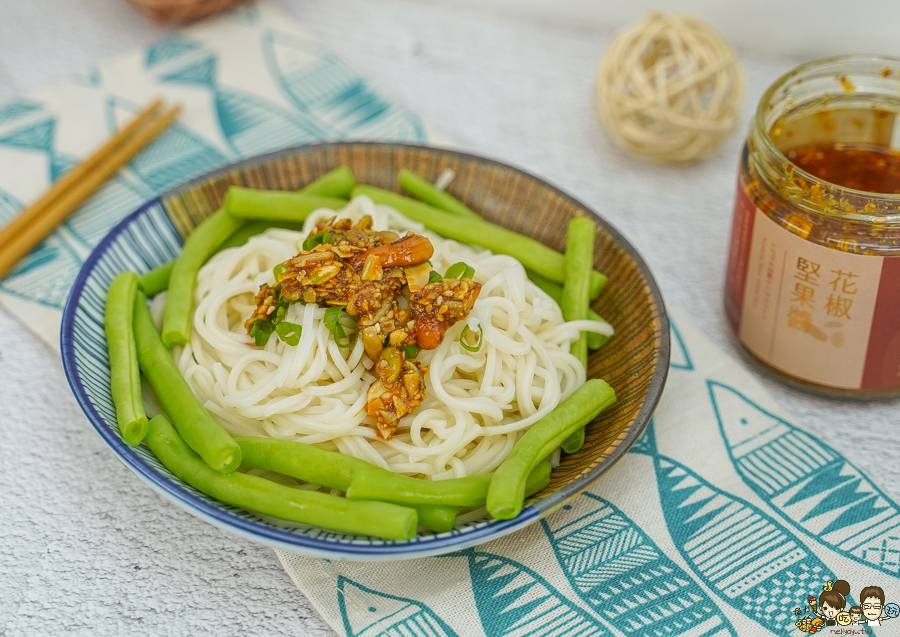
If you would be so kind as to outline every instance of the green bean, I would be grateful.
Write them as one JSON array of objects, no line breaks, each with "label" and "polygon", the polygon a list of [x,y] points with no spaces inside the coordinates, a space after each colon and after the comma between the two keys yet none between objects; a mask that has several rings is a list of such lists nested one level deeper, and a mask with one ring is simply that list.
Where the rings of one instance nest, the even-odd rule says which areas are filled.
[{"label": "green bean", "polygon": [[225,207],[230,214],[241,217],[263,219],[274,221],[302,222],[308,213],[320,207],[341,208],[357,183],[348,166],[341,166],[327,173],[295,192],[287,191],[261,190],[237,187],[231,187],[226,196]]},{"label": "green bean", "polygon": [[615,402],[615,392],[605,381],[598,379],[588,379],[584,384],[546,416],[533,425],[517,442],[510,453],[494,472],[487,494],[487,510],[495,518],[510,519],[516,516],[521,510],[525,495],[525,484],[527,477],[536,466],[559,446],[573,433],[588,423],[604,409]]},{"label": "green bean", "polygon": [[346,492],[350,485],[352,473],[355,469],[373,467],[368,462],[342,453],[324,450],[314,446],[298,442],[256,437],[240,437],[235,440],[241,448],[242,456],[242,466],[276,472],[296,478],[303,481]]},{"label": "green bean", "polygon": [[[328,172],[299,190],[298,192],[303,194],[344,199],[348,198],[356,183],[355,179],[349,167],[341,166]],[[258,220],[249,223],[237,231],[220,247],[219,251],[228,248],[243,245],[251,237],[273,227],[296,230],[300,230],[299,223],[287,221]]]},{"label": "green bean", "polygon": [[[565,255],[566,279],[563,285],[560,305],[565,321],[588,320],[590,307],[589,290],[589,275],[593,271],[594,247],[596,232],[596,227],[593,221],[586,217],[575,217],[568,223]],[[578,338],[570,347],[571,353],[579,359],[586,371],[588,367],[588,336],[586,332],[581,332]],[[584,443],[585,434],[583,428],[576,431],[561,444],[562,450],[569,454],[577,452]]]},{"label": "green bean", "polygon": [[[485,504],[492,474],[482,474],[444,480],[425,480],[391,473],[375,467],[355,469],[352,473],[352,480],[346,496],[352,499],[376,499],[405,505],[426,504],[442,504],[460,506],[481,506]],[[545,461],[539,464],[528,477],[526,488],[527,493],[543,481],[550,474],[550,463]]]},{"label": "green bean", "polygon": [[[376,203],[392,206],[408,217],[423,224],[431,230],[445,237],[465,243],[487,248],[496,253],[513,256],[527,268],[539,273],[560,284],[565,278],[564,255],[531,238],[483,220],[463,219],[438,209],[390,191],[370,186],[361,185],[353,189],[353,196],[367,195]],[[606,282],[606,276],[599,272],[591,271],[591,292],[592,298],[599,294]]]},{"label": "green bean", "polygon": [[435,187],[432,183],[424,179],[415,173],[407,169],[401,169],[398,174],[398,182],[402,188],[418,199],[437,208],[460,217],[481,220],[480,216],[460,201],[448,193]]},{"label": "green bean", "polygon": [[[593,267],[594,249],[596,226],[589,217],[576,217],[571,219],[568,225],[565,255],[564,259],[566,276],[563,286],[560,306],[565,321],[588,320],[589,306],[589,277]],[[571,353],[577,357],[587,370],[587,335],[582,332],[579,338],[571,347]]]},{"label": "green bean", "polygon": [[562,285],[551,280],[542,275],[530,270],[526,270],[526,274],[531,281],[546,293],[558,304],[561,302],[562,296]]},{"label": "green bean", "polygon": [[460,507],[447,505],[407,505],[417,511],[418,517],[418,523],[425,528],[437,533],[449,532],[453,529]]},{"label": "green bean", "polygon": [[135,295],[134,308],[134,330],[140,367],[155,391],[164,410],[173,421],[181,436],[190,447],[199,454],[208,465],[221,473],[231,473],[241,464],[241,449],[231,437],[209,414],[195,397],[169,352],[161,341],[146,303],[146,296],[140,291]]},{"label": "green bean", "polygon": [[139,445],[147,432],[148,422],[141,396],[140,371],[133,327],[134,301],[138,285],[138,277],[134,272],[124,271],[115,277],[109,288],[105,305],[104,325],[108,347],[112,399],[116,410],[116,418],[120,433],[125,442],[131,445]]},{"label": "green bean", "polygon": [[[252,237],[274,227],[296,230],[300,230],[298,224],[283,222],[254,221],[248,223],[234,232],[231,236],[213,252],[217,253],[229,248],[242,246]],[[168,288],[170,276],[176,260],[172,260],[144,274],[139,276],[139,287],[149,298]]]},{"label": "green bean", "polygon": [[[595,332],[587,332],[588,346],[589,350],[596,350],[601,348],[608,343],[611,337],[608,335]],[[608,324],[606,320],[593,310],[589,311],[589,319],[592,320]]]},{"label": "green bean", "polygon": [[[391,472],[382,470],[363,460],[336,452],[323,450],[303,443],[266,438],[242,437],[236,440],[242,451],[242,466],[276,472],[307,482],[346,492],[350,488],[352,474],[354,470],[372,468],[392,476]],[[418,511],[420,524],[435,532],[443,532],[451,529],[459,507],[443,505],[423,505],[414,507]]]},{"label": "green bean", "polygon": [[347,200],[343,199],[299,192],[260,190],[231,186],[226,196],[224,208],[232,218],[269,220],[301,223],[309,213],[320,208],[340,209],[347,204]]},{"label": "green bean", "polygon": [[349,198],[352,190],[356,185],[356,180],[350,168],[344,165],[328,172],[299,190],[299,192],[308,194],[345,199]]},{"label": "green bean", "polygon": [[585,431],[583,426],[561,443],[560,447],[562,451],[568,454],[573,454],[580,450],[584,443],[585,437]]},{"label": "green bean", "polygon": [[[559,305],[562,299],[562,286],[528,269],[527,274],[530,280],[534,283],[546,293]],[[599,349],[609,342],[611,337],[607,335],[594,332],[587,332],[588,345],[588,349],[593,350]],[[591,309],[588,314],[588,319],[609,325],[607,321],[595,311]]]},{"label": "green bean", "polygon": [[323,493],[293,488],[258,477],[238,472],[223,476],[212,469],[188,447],[164,417],[158,416],[151,420],[146,442],[152,452],[177,477],[202,492],[224,503],[248,509],[280,519],[314,525],[339,532],[375,536],[391,540],[404,540],[412,538],[416,530],[417,514],[413,509],[376,501],[354,501]]},{"label": "green bean", "polygon": [[244,224],[243,220],[232,217],[221,209],[202,221],[186,239],[181,253],[175,261],[169,282],[169,290],[164,315],[162,338],[168,348],[187,343],[190,337],[195,286],[198,271],[216,249]]},{"label": "green bean", "polygon": [[174,267],[175,260],[173,260],[143,274],[138,277],[138,284],[141,289],[149,298],[168,288],[171,273]]}]

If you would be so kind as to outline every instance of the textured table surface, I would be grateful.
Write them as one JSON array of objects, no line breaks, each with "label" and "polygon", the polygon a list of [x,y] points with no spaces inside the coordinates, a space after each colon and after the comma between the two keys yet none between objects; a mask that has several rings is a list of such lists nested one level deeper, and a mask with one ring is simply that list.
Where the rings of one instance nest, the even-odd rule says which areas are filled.
[{"label": "textured table surface", "polygon": [[[433,128],[463,148],[517,165],[558,185],[605,216],[638,248],[653,269],[668,304],[684,313],[733,356],[737,354],[721,312],[721,293],[738,154],[748,118],[764,88],[798,60],[765,57],[757,52],[742,52],[750,89],[739,129],[708,162],[689,167],[663,167],[635,160],[614,149],[598,128],[589,107],[594,67],[607,42],[607,34],[564,29],[521,20],[405,0],[272,0],[388,94],[418,112]],[[0,535],[0,635],[333,635],[293,585],[270,550],[235,538],[171,506],[132,475],[103,445],[74,402],[56,355],[22,325],[0,309],[0,486],[4,511]],[[133,49],[165,35],[116,0],[0,2],[0,102],[45,87],[80,70],[96,59]],[[897,401],[855,405],[811,397],[766,380],[775,397],[870,476],[895,500],[900,500]]]}]

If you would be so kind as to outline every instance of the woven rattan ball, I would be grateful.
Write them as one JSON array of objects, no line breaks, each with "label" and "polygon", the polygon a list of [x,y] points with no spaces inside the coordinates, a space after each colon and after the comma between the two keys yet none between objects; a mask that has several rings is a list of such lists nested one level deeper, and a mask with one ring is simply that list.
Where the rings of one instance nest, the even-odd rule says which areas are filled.
[{"label": "woven rattan ball", "polygon": [[744,95],[744,78],[734,49],[711,27],[692,17],[654,13],[645,19],[615,36],[598,69],[595,97],[595,107],[598,117],[616,144],[639,155],[662,161],[683,162],[697,160],[711,155],[736,124],[738,111]]},{"label": "woven rattan ball", "polygon": [[141,13],[162,24],[186,24],[207,17],[213,14],[243,3],[248,0],[127,0],[131,5]]}]

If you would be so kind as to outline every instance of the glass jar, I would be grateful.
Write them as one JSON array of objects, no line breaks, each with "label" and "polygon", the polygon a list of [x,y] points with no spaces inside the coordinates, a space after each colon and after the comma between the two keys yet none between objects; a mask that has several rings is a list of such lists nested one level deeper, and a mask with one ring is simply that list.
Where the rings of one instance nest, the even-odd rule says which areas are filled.
[{"label": "glass jar", "polygon": [[[742,347],[767,370],[797,387],[832,396],[872,399],[900,394],[900,152],[900,59],[857,55],[818,60],[798,67],[777,80],[762,97],[741,155],[725,291],[726,314]],[[872,178],[891,183],[893,160],[897,160],[897,183],[869,188]],[[863,174],[862,179],[851,180],[848,172]]]}]

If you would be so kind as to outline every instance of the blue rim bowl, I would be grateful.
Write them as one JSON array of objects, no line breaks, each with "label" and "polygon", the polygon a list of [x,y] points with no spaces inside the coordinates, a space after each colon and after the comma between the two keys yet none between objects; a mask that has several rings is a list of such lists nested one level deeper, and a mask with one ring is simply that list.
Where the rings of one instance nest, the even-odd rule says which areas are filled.
[{"label": "blue rim bowl", "polygon": [[[146,446],[132,447],[120,438],[112,403],[103,319],[106,291],[113,277],[126,268],[143,273],[176,257],[186,233],[202,217],[218,207],[230,183],[293,190],[337,165],[349,164],[360,181],[391,188],[396,170],[405,166],[432,178],[448,166],[456,168],[458,182],[471,184],[456,195],[491,220],[506,225],[517,225],[528,216],[551,215],[536,225],[515,228],[552,244],[541,232],[549,228],[556,232],[572,214],[594,214],[586,207],[545,182],[502,163],[464,153],[403,144],[339,142],[298,147],[257,157],[215,171],[152,199],[125,218],[98,244],[79,273],[63,313],[61,347],[65,374],[76,399],[101,438],[127,467],[164,497],[197,517],[235,534],[276,549],[329,559],[394,560],[437,555],[468,548],[500,537],[527,526],[574,498],[610,468],[630,447],[648,423],[661,394],[668,367],[669,345],[668,323],[660,293],[645,263],[627,241],[602,218],[597,217],[599,234],[625,264],[597,262],[607,272],[627,271],[636,284],[626,286],[645,312],[621,347],[633,347],[637,338],[653,340],[640,350],[649,352],[644,371],[624,370],[622,378],[639,386],[639,391],[627,401],[628,413],[622,413],[622,390],[615,417],[622,423],[612,436],[589,426],[585,448],[562,465],[550,487],[528,501],[519,516],[510,520],[487,519],[465,524],[445,534],[421,534],[408,541],[389,541],[291,525],[216,501],[179,480],[155,458]],[[605,317],[616,316],[617,278],[610,273],[610,287],[598,301]],[[529,202],[516,199],[516,188],[501,188],[504,179],[531,186]],[[591,356],[590,375],[616,372],[604,367],[605,356],[601,350]],[[550,213],[529,211],[528,206],[538,200],[537,191],[553,202]],[[203,200],[202,210],[186,217],[183,212],[186,201]],[[488,177],[481,191],[467,177],[469,171]],[[515,203],[517,220],[503,217]],[[514,198],[502,206],[504,196]]]}]

